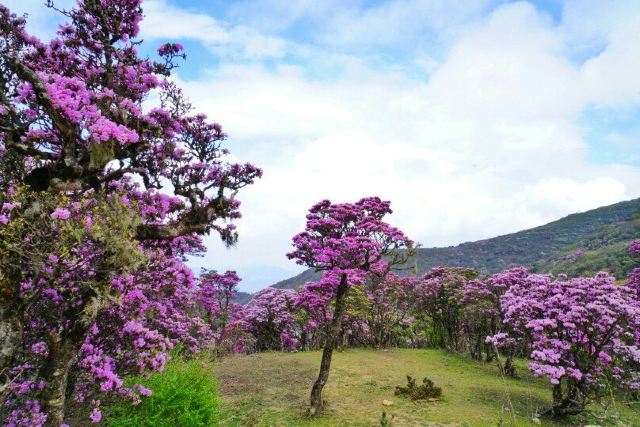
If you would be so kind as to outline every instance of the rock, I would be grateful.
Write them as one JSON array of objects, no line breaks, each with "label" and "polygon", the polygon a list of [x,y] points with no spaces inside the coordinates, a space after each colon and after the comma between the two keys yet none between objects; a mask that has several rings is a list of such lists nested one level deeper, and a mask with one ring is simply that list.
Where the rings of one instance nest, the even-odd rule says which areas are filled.
[{"label": "rock", "polygon": [[390,406],[393,405],[393,402],[388,400],[383,400],[382,403],[382,405],[386,406]]}]

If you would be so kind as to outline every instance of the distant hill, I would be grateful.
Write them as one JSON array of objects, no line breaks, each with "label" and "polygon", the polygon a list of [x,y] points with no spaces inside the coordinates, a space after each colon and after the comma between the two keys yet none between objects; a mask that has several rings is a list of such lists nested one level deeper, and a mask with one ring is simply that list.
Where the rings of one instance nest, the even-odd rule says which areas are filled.
[{"label": "distant hill", "polygon": [[[580,213],[573,214],[545,225],[522,231],[493,238],[442,248],[421,248],[410,262],[421,274],[437,266],[468,267],[476,269],[482,274],[491,274],[516,265],[526,266],[535,272],[567,273],[572,276],[591,274],[601,270],[608,271],[620,278],[624,277],[636,262],[628,256],[627,247],[632,240],[640,235],[640,199],[634,199]],[[294,288],[319,278],[319,273],[312,270],[307,270],[300,274],[274,284],[275,288]]]},{"label": "distant hill", "polygon": [[626,277],[633,268],[638,266],[638,260],[631,257],[628,250],[629,242],[640,237],[640,214],[636,214],[631,220],[601,226],[598,230],[579,242],[568,246],[553,256],[533,263],[532,271],[547,272],[555,274],[564,273],[570,276],[585,276],[592,275],[600,271],[606,271],[614,274],[620,279]]},{"label": "distant hill", "polygon": [[236,293],[236,294],[231,300],[232,302],[240,304],[245,304],[251,300],[253,294],[249,293],[240,291]]}]

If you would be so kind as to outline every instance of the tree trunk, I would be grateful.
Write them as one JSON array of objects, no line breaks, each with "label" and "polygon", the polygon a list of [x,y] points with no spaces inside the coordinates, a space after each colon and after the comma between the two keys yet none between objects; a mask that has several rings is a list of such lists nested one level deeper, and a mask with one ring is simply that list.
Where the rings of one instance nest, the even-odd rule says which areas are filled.
[{"label": "tree trunk", "polygon": [[340,283],[337,288],[333,318],[326,339],[321,361],[320,369],[318,377],[312,389],[310,399],[310,407],[307,413],[311,416],[318,414],[323,409],[322,390],[328,379],[333,351],[336,345],[339,332],[341,327],[342,319],[345,309],[345,297],[348,289],[347,278],[346,274],[342,274]]},{"label": "tree trunk", "polygon": [[508,352],[505,363],[504,368],[504,374],[509,377],[517,379],[519,378],[517,374],[516,368],[513,362],[513,349],[509,349]]},{"label": "tree trunk", "polygon": [[43,394],[44,409],[48,416],[46,426],[57,427],[64,423],[65,408],[67,392],[68,378],[70,369],[76,361],[79,345],[74,342],[76,340],[63,339],[58,336],[51,340],[50,350],[45,368],[43,374],[45,381],[45,388]]},{"label": "tree trunk", "polygon": [[566,395],[563,393],[561,384],[553,385],[553,406],[543,413],[543,415],[550,415],[556,417],[561,417],[569,415],[576,415],[582,412],[585,408],[586,404],[586,400],[581,392],[578,384],[569,380],[566,383]]},{"label": "tree trunk", "polygon": [[74,316],[65,316],[69,318],[77,318],[72,326],[65,334],[51,334],[48,341],[49,352],[43,371],[45,386],[42,397],[44,409],[48,416],[46,426],[51,427],[59,427],[64,421],[67,394],[69,383],[69,371],[75,364],[81,347],[84,342],[88,329],[95,321],[98,310],[102,302],[99,298],[91,298],[91,302],[84,309],[82,314]]}]

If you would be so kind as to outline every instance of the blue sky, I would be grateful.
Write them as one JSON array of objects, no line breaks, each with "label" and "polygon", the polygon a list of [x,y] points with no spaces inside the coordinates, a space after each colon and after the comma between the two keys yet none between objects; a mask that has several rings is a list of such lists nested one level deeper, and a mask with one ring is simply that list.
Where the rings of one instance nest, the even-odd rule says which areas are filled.
[{"label": "blue sky", "polygon": [[[640,196],[640,3],[636,0],[507,1],[487,0],[391,0],[387,1],[305,0],[145,0],[142,32],[146,52],[152,53],[160,42],[172,40],[183,42],[189,58],[175,76],[198,108],[223,125],[230,137],[228,146],[238,159],[251,161],[265,168],[265,178],[241,194],[245,216],[238,224],[241,237],[238,246],[227,251],[214,236],[208,239],[209,254],[191,263],[195,268],[237,269],[244,278],[243,289],[254,291],[301,270],[285,258],[291,236],[303,228],[305,211],[320,198],[346,201],[373,194],[392,200],[395,212],[389,220],[426,246],[452,245],[536,226],[571,213]],[[44,37],[51,33],[57,19],[36,0],[0,0],[16,11],[31,13],[30,29]],[[71,4],[70,0],[58,0],[60,6]]]}]

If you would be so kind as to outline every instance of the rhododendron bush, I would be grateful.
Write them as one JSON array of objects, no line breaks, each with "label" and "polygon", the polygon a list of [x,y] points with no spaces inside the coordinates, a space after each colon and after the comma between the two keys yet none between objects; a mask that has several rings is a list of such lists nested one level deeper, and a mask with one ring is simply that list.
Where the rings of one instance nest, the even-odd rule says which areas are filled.
[{"label": "rhododendron bush", "polygon": [[461,300],[464,294],[464,289],[468,280],[475,277],[476,273],[472,270],[457,268],[435,268],[424,276],[418,283],[416,290],[416,309],[428,317],[429,322],[428,329],[428,335],[431,345],[454,351],[462,350],[461,318],[462,310]]},{"label": "rhododendron bush", "polygon": [[294,350],[298,344],[296,323],[294,307],[296,296],[296,291],[289,289],[266,288],[254,295],[250,302],[243,306],[237,314],[238,319],[237,323],[241,326],[243,330],[251,334],[254,338],[253,343],[256,351],[275,350]]},{"label": "rhododendron bush", "polygon": [[224,341],[230,331],[229,326],[231,319],[239,311],[239,305],[231,301],[236,294],[240,278],[235,271],[227,271],[221,274],[214,270],[203,270],[199,279],[199,289],[197,299],[201,306],[204,318],[213,332],[218,345]]},{"label": "rhododendron bush", "polygon": [[[638,333],[640,329],[640,307],[633,289],[628,286],[620,286],[615,283],[615,278],[605,273],[600,273],[594,277],[569,279],[563,277],[555,278],[543,275],[530,275],[511,287],[500,300],[505,312],[503,322],[513,330],[512,338],[517,339],[527,338],[530,343],[530,368],[536,375],[547,377],[553,385],[554,406],[549,411],[560,414],[581,412],[590,398],[596,397],[599,391],[612,384],[634,390],[640,386],[638,367],[640,352],[638,345]],[[621,369],[625,366],[635,365],[635,369]]]},{"label": "rhododendron bush", "polygon": [[0,4],[0,395],[3,403],[0,412],[6,425],[62,425],[69,397],[92,404],[91,421],[100,421],[100,394],[117,393],[137,401],[151,390],[124,384],[123,375],[163,369],[169,350],[177,344],[195,352],[221,333],[196,316],[201,312],[198,281],[184,264],[186,256],[204,250],[199,236],[214,231],[229,245],[238,238],[232,221],[240,216],[236,193],[261,175],[261,170],[250,164],[228,163],[222,143],[226,136],[219,125],[194,112],[180,91],[169,79],[177,60],[185,57],[178,43],[160,46],[157,60],[144,59],[137,54],[139,24],[142,17],[141,0],[80,0],[74,10],[59,10],[67,19],[52,40],[44,42],[26,32],[25,21]]},{"label": "rhododendron bush", "polygon": [[412,315],[413,297],[418,280],[411,276],[403,277],[391,272],[381,277],[374,277],[366,284],[366,296],[369,303],[369,308],[366,316],[367,330],[370,334],[370,342],[373,347],[404,346],[412,345],[413,335],[411,327],[415,319]]},{"label": "rhododendron bush", "polygon": [[486,278],[471,280],[465,284],[462,302],[464,309],[462,324],[463,331],[466,337],[468,350],[472,357],[476,359],[482,359],[483,351],[486,355],[485,360],[490,361],[500,352],[505,357],[505,361],[499,360],[499,366],[503,373],[510,376],[517,376],[512,360],[516,354],[527,355],[526,341],[522,339],[519,343],[510,336],[511,328],[504,322],[505,310],[502,303],[502,297],[512,286],[519,283],[530,274],[525,268],[519,267],[498,273]]}]

